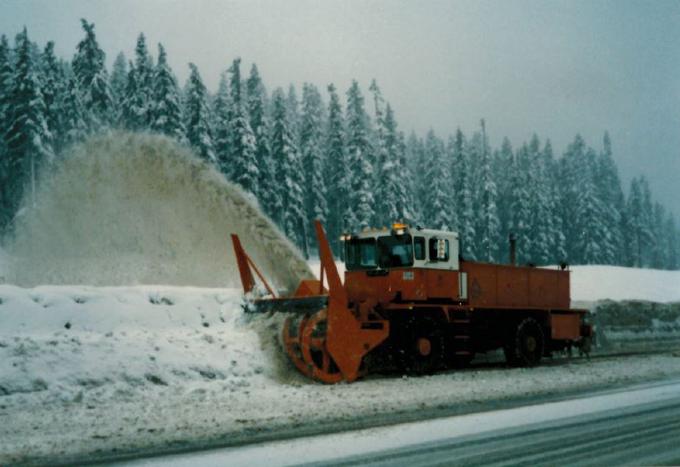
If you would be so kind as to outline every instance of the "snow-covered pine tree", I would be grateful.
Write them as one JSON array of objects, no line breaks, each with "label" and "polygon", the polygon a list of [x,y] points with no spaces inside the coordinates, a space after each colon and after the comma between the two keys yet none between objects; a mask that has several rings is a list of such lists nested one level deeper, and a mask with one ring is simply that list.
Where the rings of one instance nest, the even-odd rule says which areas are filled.
[{"label": "snow-covered pine tree", "polygon": [[144,34],[142,32],[138,37],[135,49],[135,62],[130,64],[130,69],[128,73],[128,78],[122,103],[122,125],[132,130],[145,130],[150,128],[153,119],[154,95],[153,83],[154,77],[153,63],[148,51]]},{"label": "snow-covered pine tree", "polygon": [[182,143],[186,142],[186,131],[184,125],[182,113],[182,107],[179,89],[176,78],[168,65],[166,52],[162,44],[158,43],[158,60],[152,81],[153,91],[151,114],[151,130],[161,133],[173,138]]},{"label": "snow-covered pine tree", "polygon": [[197,154],[205,160],[212,163],[216,163],[217,159],[215,153],[211,127],[210,126],[211,117],[208,102],[207,91],[203,83],[198,69],[195,64],[189,63],[190,75],[186,87],[185,110],[187,137],[190,145],[196,150]]},{"label": "snow-covered pine tree", "polygon": [[[306,221],[310,226],[310,220],[317,219],[326,224],[328,209],[326,199],[326,188],[324,178],[323,135],[324,105],[319,91],[314,85],[306,83],[303,86],[302,104],[300,126],[300,134],[302,161],[305,180],[304,198]],[[316,244],[316,237],[312,228],[308,228],[308,242],[311,246]]]},{"label": "snow-covered pine tree", "polygon": [[549,225],[550,230],[549,234],[550,238],[550,258],[557,263],[561,263],[566,262],[567,256],[565,245],[564,222],[560,214],[559,205],[560,201],[559,176],[550,140],[548,139],[545,143],[542,154],[544,166],[547,174],[547,181],[549,188],[549,206],[548,211],[551,218]]},{"label": "snow-covered pine tree", "polygon": [[248,115],[250,119],[250,125],[256,140],[256,159],[258,170],[258,199],[265,212],[272,217],[274,211],[275,199],[277,194],[273,174],[274,173],[269,140],[269,123],[267,111],[267,95],[256,65],[253,64],[248,78],[246,82]]},{"label": "snow-covered pine tree", "polygon": [[289,122],[289,126],[295,142],[299,145],[300,141],[301,119],[299,107],[299,103],[295,86],[291,84],[288,89],[288,92],[286,96],[286,106]]},{"label": "snow-covered pine tree", "polygon": [[539,137],[534,133],[529,144],[529,170],[528,174],[530,197],[530,210],[532,214],[530,225],[531,249],[530,254],[531,262],[535,264],[546,265],[552,260],[553,226],[553,216],[551,204],[551,198],[550,175],[545,164],[544,154],[541,150]]},{"label": "snow-covered pine tree", "polygon": [[[495,153],[494,162],[494,173],[496,174],[498,193],[498,210],[500,225],[500,241],[507,242],[510,234],[512,197],[512,177],[514,161],[514,154],[510,140],[506,137],[502,142],[501,149]],[[499,260],[504,263],[509,261],[508,248],[501,248],[499,251]]]},{"label": "snow-covered pine tree", "polygon": [[397,198],[401,189],[399,182],[400,175],[399,166],[396,125],[393,114],[390,116],[392,128],[388,128],[387,109],[382,109],[385,105],[381,92],[375,80],[373,80],[369,89],[373,93],[374,107],[375,134],[374,145],[376,155],[375,200],[375,223],[378,227],[383,226],[388,227],[393,222],[398,220],[403,221],[398,211],[398,202]]},{"label": "snow-covered pine tree", "polygon": [[616,165],[612,157],[611,139],[606,131],[603,138],[603,150],[598,156],[596,168],[596,175],[598,196],[602,202],[603,212],[603,221],[610,238],[603,244],[602,259],[602,264],[621,264],[624,247],[622,225],[622,213],[624,209],[624,197]]},{"label": "snow-covered pine tree", "polygon": [[345,132],[343,114],[339,98],[334,85],[330,84],[327,88],[330,96],[328,110],[328,124],[326,132],[325,155],[326,166],[325,168],[327,192],[327,200],[329,213],[327,229],[331,244],[336,254],[340,254],[341,246],[338,236],[351,229],[353,219],[347,219],[348,213],[352,213],[349,200],[350,196],[350,179],[349,162],[345,144]]},{"label": "snow-covered pine tree", "polygon": [[352,228],[362,230],[369,227],[374,215],[373,181],[374,177],[373,169],[374,165],[372,150],[369,140],[369,120],[364,107],[364,99],[357,82],[355,79],[347,93],[346,121],[347,125],[347,148],[350,164],[350,180],[352,188],[350,202],[353,217],[350,224]]},{"label": "snow-covered pine tree", "polygon": [[54,54],[54,42],[48,41],[41,56],[41,90],[45,104],[45,116],[49,131],[53,138],[53,149],[58,153],[62,146],[60,137],[63,133],[61,126],[61,119],[63,111],[60,107],[61,102],[60,97],[65,91],[66,83],[63,68]]},{"label": "snow-covered pine tree", "polygon": [[[415,222],[416,220],[414,205],[413,175],[407,161],[407,151],[404,133],[397,130],[397,123],[391,106],[388,102],[386,106],[385,117],[385,126],[388,130],[387,134],[390,135],[393,127],[396,134],[396,149],[398,164],[397,179],[402,183],[398,192],[396,205],[397,213],[397,219],[407,222]],[[388,136],[388,148],[390,145],[390,136]]]},{"label": "snow-covered pine tree", "polygon": [[61,119],[61,129],[62,133],[59,135],[60,145],[62,148],[82,140],[87,135],[88,127],[85,118],[86,112],[81,100],[78,84],[75,77],[71,76],[68,80],[67,86],[65,90],[59,97],[60,102],[59,106],[62,112]]},{"label": "snow-covered pine tree", "polygon": [[283,90],[279,88],[273,93],[273,122],[271,148],[273,158],[276,164],[276,179],[278,186],[278,195],[282,208],[277,218],[285,234],[297,245],[301,248],[306,257],[308,256],[307,246],[306,223],[305,218],[302,185],[304,181],[301,158],[288,122],[288,115],[286,107],[286,100]]},{"label": "snow-covered pine tree", "polygon": [[654,269],[663,269],[666,264],[667,256],[665,236],[665,225],[666,215],[665,208],[658,202],[654,202],[652,214],[652,223],[651,227],[653,239],[650,250],[650,267]]},{"label": "snow-covered pine tree", "polygon": [[13,198],[11,190],[13,188],[8,179],[12,174],[11,166],[6,144],[6,131],[10,122],[10,96],[13,85],[13,76],[14,72],[10,56],[10,48],[6,36],[2,35],[0,38],[0,235],[13,215],[13,207],[12,202]]},{"label": "snow-covered pine tree", "polygon": [[425,174],[423,182],[427,187],[427,195],[423,202],[425,224],[429,227],[435,229],[447,230],[451,228],[451,220],[449,216],[450,208],[448,203],[450,198],[450,174],[445,159],[445,152],[444,143],[437,137],[431,128],[427,134],[424,147],[425,157],[425,163],[423,167]]},{"label": "snow-covered pine tree", "polygon": [[486,131],[485,120],[481,119],[481,155],[479,177],[478,206],[478,217],[479,221],[477,229],[480,237],[480,257],[485,260],[491,262],[497,261],[499,244],[500,226],[500,222],[498,217],[497,200],[497,188],[492,168],[492,157],[490,153]]},{"label": "snow-covered pine tree", "polygon": [[568,256],[569,263],[576,263],[580,262],[580,253],[577,249],[576,244],[576,239],[579,233],[580,225],[577,200],[579,196],[579,186],[583,181],[584,174],[582,172],[584,165],[583,161],[585,158],[585,141],[578,133],[569,145],[559,162],[560,196],[560,207],[561,217],[564,221],[565,246]]},{"label": "snow-covered pine tree", "polygon": [[476,258],[474,248],[474,244],[476,235],[475,228],[475,215],[473,205],[473,198],[471,186],[471,175],[469,167],[465,137],[459,127],[455,135],[452,151],[451,170],[451,174],[452,184],[454,188],[454,205],[457,210],[456,218],[458,222],[456,228],[459,234],[461,245],[461,255],[468,260],[473,260]]},{"label": "snow-covered pine tree", "polygon": [[88,113],[87,117],[88,125],[93,131],[110,124],[115,113],[115,108],[111,92],[107,71],[105,65],[105,54],[98,44],[94,30],[94,23],[88,23],[85,19],[81,19],[82,26],[86,34],[84,38],[77,44],[77,51],[72,62],[73,71],[78,81],[82,96],[82,101]]},{"label": "snow-covered pine tree", "polygon": [[120,112],[122,108],[128,77],[128,63],[124,53],[120,52],[114,61],[110,78],[110,86],[112,98],[117,112],[116,121],[120,123]]},{"label": "snow-covered pine tree", "polygon": [[530,261],[530,253],[532,248],[530,234],[532,215],[530,194],[528,184],[528,176],[530,160],[528,144],[524,143],[516,152],[511,174],[512,191],[510,223],[509,231],[515,234],[516,242],[516,261],[520,264]]},{"label": "snow-covered pine tree", "polygon": [[421,224],[430,225],[425,213],[425,205],[428,194],[427,186],[427,182],[425,178],[426,156],[424,142],[420,138],[416,136],[415,132],[411,132],[406,144],[406,150],[408,163],[410,170],[413,175],[411,180],[409,181],[414,200],[413,211],[413,220]]},{"label": "snow-covered pine tree", "polygon": [[679,265],[679,253],[678,246],[680,243],[680,237],[673,214],[669,212],[665,221],[664,227],[664,250],[666,253],[665,269],[674,270],[678,269]]},{"label": "snow-covered pine tree", "polygon": [[220,170],[227,178],[231,178],[230,149],[231,140],[230,125],[233,106],[229,89],[229,78],[226,71],[221,74],[217,93],[213,102],[214,112],[214,123],[213,128],[215,152],[217,157],[217,164]]},{"label": "snow-covered pine tree", "polygon": [[577,229],[575,233],[574,244],[575,250],[573,255],[580,263],[589,264],[602,264],[603,246],[610,238],[603,220],[603,208],[602,203],[598,196],[596,182],[596,155],[594,150],[587,148],[584,158],[580,162],[580,171],[581,176],[576,199],[576,208],[578,215],[573,221]]},{"label": "snow-covered pine tree", "polygon": [[42,95],[38,64],[34,60],[34,55],[26,28],[17,36],[16,51],[16,61],[14,73],[13,86],[10,92],[9,104],[10,112],[9,125],[5,136],[7,146],[6,165],[8,172],[5,182],[9,185],[8,195],[3,212],[3,225],[7,225],[15,214],[24,192],[24,186],[28,186],[30,198],[34,201],[38,173],[43,164],[51,162],[54,156],[51,135],[48,128],[45,103]]},{"label": "snow-covered pine tree", "polygon": [[644,241],[644,235],[643,231],[647,228],[643,224],[643,201],[639,178],[632,178],[626,206],[626,227],[624,236],[626,245],[628,246],[627,253],[626,265],[636,267],[642,267],[642,252]]},{"label": "snow-covered pine tree", "polygon": [[640,222],[641,228],[641,263],[642,267],[649,267],[651,263],[651,257],[654,241],[654,234],[652,228],[654,222],[653,217],[653,203],[650,186],[646,177],[642,176],[640,178],[640,186],[642,197],[642,209]]},{"label": "snow-covered pine tree", "polygon": [[259,197],[258,186],[259,173],[256,155],[257,150],[255,137],[250,126],[245,100],[243,96],[240,68],[241,58],[236,58],[229,69],[230,77],[230,91],[232,107],[229,124],[229,134],[230,138],[229,151],[229,174],[231,179],[245,190]]}]

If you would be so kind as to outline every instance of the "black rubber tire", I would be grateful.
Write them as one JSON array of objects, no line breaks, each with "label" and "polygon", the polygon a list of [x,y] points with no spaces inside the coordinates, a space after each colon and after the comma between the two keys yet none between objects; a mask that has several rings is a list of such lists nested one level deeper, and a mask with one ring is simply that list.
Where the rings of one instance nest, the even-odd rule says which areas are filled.
[{"label": "black rubber tire", "polygon": [[539,364],[544,353],[545,349],[545,339],[543,330],[539,323],[533,318],[524,318],[517,326],[512,334],[507,338],[504,348],[505,356],[509,365],[516,366],[531,367]]},{"label": "black rubber tire", "polygon": [[[402,352],[400,352],[401,357],[401,366],[404,371],[411,374],[422,375],[431,373],[443,367],[447,354],[446,341],[442,328],[434,320],[427,318],[415,318],[409,321],[408,329],[403,333]],[[422,355],[419,349],[419,339],[425,339],[429,341],[430,352],[426,355]]]}]

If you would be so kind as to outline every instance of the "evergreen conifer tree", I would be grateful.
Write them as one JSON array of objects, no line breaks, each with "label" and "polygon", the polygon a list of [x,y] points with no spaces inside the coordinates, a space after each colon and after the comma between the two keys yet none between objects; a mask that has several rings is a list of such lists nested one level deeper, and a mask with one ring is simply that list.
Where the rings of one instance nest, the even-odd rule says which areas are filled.
[{"label": "evergreen conifer tree", "polygon": [[282,208],[277,218],[285,234],[297,245],[302,248],[304,255],[308,256],[307,245],[306,225],[304,211],[304,204],[302,188],[303,178],[302,164],[298,148],[294,140],[294,136],[289,126],[285,95],[281,89],[277,89],[273,96],[273,122],[271,147],[274,160],[276,164],[276,178],[279,190],[278,195]]},{"label": "evergreen conifer tree", "polygon": [[124,53],[120,52],[116,57],[113,66],[110,78],[110,86],[112,98],[114,106],[117,110],[117,114],[116,121],[120,121],[120,112],[122,108],[128,77],[128,63]]},{"label": "evergreen conifer tree", "polygon": [[190,145],[196,150],[197,154],[205,160],[212,163],[216,163],[217,161],[214,149],[212,130],[210,124],[211,118],[207,92],[201,78],[197,67],[192,63],[190,63],[190,76],[187,83],[186,89],[185,112],[187,136]]},{"label": "evergreen conifer tree", "polygon": [[451,228],[451,220],[449,216],[449,210],[448,201],[450,197],[449,191],[450,183],[448,167],[445,163],[445,155],[444,144],[435,134],[433,130],[429,130],[425,140],[425,163],[424,167],[425,175],[424,179],[427,184],[427,197],[423,200],[424,214],[424,218],[427,226],[431,228],[438,229],[447,230]]},{"label": "evergreen conifer tree", "polygon": [[258,195],[259,201],[265,212],[271,216],[274,211],[275,199],[277,195],[273,175],[273,165],[269,140],[269,121],[267,111],[267,95],[256,65],[253,64],[246,83],[247,95],[247,106],[250,123],[256,142],[256,161],[258,169]]},{"label": "evergreen conifer tree", "polygon": [[480,254],[482,259],[491,262],[497,261],[499,243],[500,223],[498,216],[497,201],[497,189],[492,168],[492,159],[488,145],[486,134],[485,122],[482,118],[481,123],[481,158],[479,178],[481,190],[478,195],[479,216],[478,233],[481,240],[480,247]]},{"label": "evergreen conifer tree", "polygon": [[[323,127],[324,109],[321,96],[317,88],[311,84],[304,84],[303,89],[300,128],[300,134],[302,163],[305,179],[304,184],[305,188],[304,192],[305,210],[307,222],[314,219],[320,220],[325,224],[328,212],[326,197],[326,189],[324,179],[323,141]],[[310,245],[316,243],[313,229],[308,228]]]},{"label": "evergreen conifer tree", "polygon": [[72,62],[73,71],[78,81],[82,96],[82,101],[88,113],[88,125],[91,129],[96,130],[111,123],[114,112],[114,105],[105,64],[105,54],[97,42],[93,23],[88,23],[85,19],[81,19],[82,26],[86,34],[84,38],[77,44],[77,51]]},{"label": "evergreen conifer tree", "polygon": [[245,100],[243,96],[240,69],[240,58],[236,58],[229,70],[231,74],[230,81],[230,90],[232,107],[231,118],[229,122],[229,134],[230,138],[229,151],[229,161],[230,167],[228,172],[231,179],[245,190],[258,196],[258,185],[259,173],[256,155],[257,150],[255,137],[250,126]]},{"label": "evergreen conifer tree", "polygon": [[461,244],[461,253],[464,258],[471,260],[475,259],[474,243],[476,234],[475,230],[474,213],[469,164],[467,153],[465,137],[461,130],[457,129],[453,144],[451,167],[452,180],[452,184],[454,188],[454,204],[457,209],[457,228]]},{"label": "evergreen conifer tree", "polygon": [[9,102],[10,116],[6,136],[7,151],[6,160],[7,177],[5,181],[8,185],[7,198],[3,203],[3,227],[9,223],[18,209],[24,190],[24,186],[28,186],[30,199],[34,202],[38,172],[43,164],[51,162],[54,156],[51,135],[48,128],[46,108],[41,90],[38,65],[35,61],[33,47],[25,27],[17,37],[15,72]]},{"label": "evergreen conifer tree", "polygon": [[332,84],[327,87],[330,97],[328,111],[328,123],[325,147],[326,172],[327,200],[329,213],[328,226],[328,233],[331,244],[336,254],[340,253],[340,247],[339,236],[353,227],[349,222],[353,219],[348,218],[351,211],[350,196],[350,175],[348,155],[346,150],[344,120],[340,101],[335,86]]},{"label": "evergreen conifer tree", "polygon": [[349,156],[352,188],[350,201],[352,217],[348,221],[352,227],[362,230],[369,226],[374,217],[373,205],[374,201],[372,189],[374,175],[373,170],[374,163],[371,146],[369,140],[369,121],[364,106],[364,100],[357,82],[353,81],[347,95],[346,121],[347,125],[347,149]]},{"label": "evergreen conifer tree", "polygon": [[185,142],[186,138],[186,132],[183,121],[181,100],[177,81],[167,62],[167,56],[164,48],[162,44],[158,44],[158,60],[152,82],[153,86],[153,91],[151,115],[151,130],[164,134],[175,139],[180,142]]}]

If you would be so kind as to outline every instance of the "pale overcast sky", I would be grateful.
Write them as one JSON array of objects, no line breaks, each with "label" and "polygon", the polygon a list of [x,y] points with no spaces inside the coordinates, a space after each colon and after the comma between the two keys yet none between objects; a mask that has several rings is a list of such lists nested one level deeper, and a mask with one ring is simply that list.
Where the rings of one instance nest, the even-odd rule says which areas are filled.
[{"label": "pale overcast sky", "polygon": [[647,1],[509,1],[331,1],[85,0],[34,1],[0,0],[0,32],[12,37],[25,25],[31,38],[41,44],[55,39],[57,53],[70,59],[82,34],[79,17],[95,22],[97,36],[110,64],[120,50],[130,57],[138,34],[143,31],[155,56],[156,42],[165,44],[171,64],[182,83],[188,74],[187,62],[196,62],[207,85],[214,91],[220,73],[237,55],[243,58],[246,73],[252,62],[256,62],[269,89],[310,81],[322,87],[333,81],[343,91],[355,77],[366,94],[371,79],[376,77],[386,98],[393,104],[402,130],[424,133],[431,127],[442,136],[453,132],[458,125],[469,134],[485,116],[492,144],[499,145],[503,136],[509,136],[515,147],[536,132],[542,138],[550,137],[557,153],[561,153],[576,133],[581,133],[590,145],[600,148],[603,131],[610,130],[616,159],[627,190],[630,177],[642,173],[651,180],[655,196],[680,217],[680,1],[651,0]]}]

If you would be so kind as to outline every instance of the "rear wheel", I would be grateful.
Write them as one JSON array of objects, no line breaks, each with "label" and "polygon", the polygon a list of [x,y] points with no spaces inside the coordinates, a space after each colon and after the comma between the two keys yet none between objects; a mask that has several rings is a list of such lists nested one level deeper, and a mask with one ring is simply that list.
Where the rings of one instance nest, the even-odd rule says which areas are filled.
[{"label": "rear wheel", "polygon": [[509,364],[516,366],[534,366],[539,364],[545,349],[545,342],[543,330],[538,322],[532,318],[524,318],[515,329],[514,333],[508,337],[504,350],[506,358]]}]

